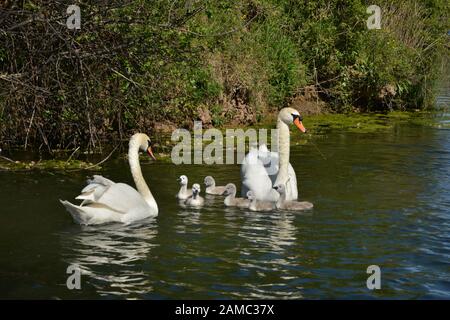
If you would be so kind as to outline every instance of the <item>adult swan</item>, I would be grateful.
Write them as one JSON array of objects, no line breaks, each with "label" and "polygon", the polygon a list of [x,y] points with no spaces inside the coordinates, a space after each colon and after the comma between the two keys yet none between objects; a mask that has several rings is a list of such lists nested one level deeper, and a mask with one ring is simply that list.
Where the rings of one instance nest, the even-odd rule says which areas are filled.
[{"label": "adult swan", "polygon": [[96,175],[93,179],[88,181],[88,185],[82,190],[80,195],[75,199],[81,199],[84,201],[78,206],[66,201],[59,200],[72,216],[77,223],[85,225],[101,224],[109,222],[116,222],[129,223],[149,217],[154,217],[158,215],[158,206],[142,175],[139,160],[139,151],[147,152],[155,161],[155,158],[152,152],[149,138],[146,134],[138,133],[131,137],[129,144],[129,149],[128,156],[130,168],[137,190],[127,184],[121,183],[116,183],[104,177]]},{"label": "adult swan", "polygon": [[297,200],[298,195],[296,175],[289,161],[290,149],[290,138],[289,125],[295,124],[301,132],[307,132],[302,123],[302,118],[297,110],[292,108],[282,108],[279,113],[277,119],[278,141],[278,146],[279,152],[268,152],[266,145],[261,145],[259,149],[254,148],[249,151],[244,160],[241,167],[241,177],[242,185],[241,192],[244,197],[250,189],[257,200],[272,201],[277,201],[279,194],[273,189],[273,185],[286,184],[286,201]]}]

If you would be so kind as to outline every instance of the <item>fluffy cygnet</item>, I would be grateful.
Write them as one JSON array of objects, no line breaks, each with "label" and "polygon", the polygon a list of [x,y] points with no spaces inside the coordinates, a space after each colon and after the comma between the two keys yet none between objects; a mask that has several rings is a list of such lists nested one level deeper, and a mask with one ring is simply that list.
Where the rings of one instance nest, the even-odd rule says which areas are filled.
[{"label": "fluffy cygnet", "polygon": [[196,183],[197,184],[193,184],[192,189],[192,195],[186,199],[185,204],[189,206],[194,206],[196,207],[203,206],[204,202],[204,198],[199,195],[201,190],[200,187],[200,185]]},{"label": "fluffy cygnet", "polygon": [[271,211],[275,209],[275,203],[273,202],[258,200],[254,196],[252,191],[247,191],[247,196],[250,201],[249,210],[254,211]]},{"label": "fluffy cygnet", "polygon": [[208,176],[204,178],[204,183],[206,187],[205,192],[206,194],[217,195],[222,195],[225,190],[225,186],[217,186],[216,187],[214,178],[212,176]]},{"label": "fluffy cygnet", "polygon": [[192,195],[192,190],[187,188],[188,183],[188,179],[186,175],[181,175],[177,180],[179,181],[181,186],[179,191],[176,196],[177,198],[181,200],[185,200]]},{"label": "fluffy cygnet", "polygon": [[274,186],[274,189],[281,195],[276,203],[276,208],[278,209],[292,211],[299,211],[308,210],[313,208],[313,204],[309,202],[305,201],[300,202],[296,201],[286,201],[286,192],[285,185],[281,184],[280,185]]},{"label": "fluffy cygnet", "polygon": [[235,184],[231,183],[230,183],[225,186],[225,190],[223,194],[227,197],[224,200],[225,207],[226,206],[234,206],[242,208],[248,208],[250,204],[250,200],[249,199],[241,198],[236,198],[236,188]]}]

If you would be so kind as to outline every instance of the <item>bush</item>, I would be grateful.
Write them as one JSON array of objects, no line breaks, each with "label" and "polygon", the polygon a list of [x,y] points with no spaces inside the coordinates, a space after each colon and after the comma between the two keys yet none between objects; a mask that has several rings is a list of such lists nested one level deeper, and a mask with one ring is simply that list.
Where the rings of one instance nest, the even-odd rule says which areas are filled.
[{"label": "bush", "polygon": [[20,4],[2,3],[0,35],[0,139],[14,144],[45,145],[49,148],[70,148],[81,145],[96,149],[104,139],[121,139],[136,131],[147,131],[161,123],[170,122],[176,125],[185,125],[197,117],[218,126],[234,123],[252,123],[268,112],[288,105],[291,98],[302,94],[304,88],[314,86],[331,109],[338,112],[425,108],[433,101],[432,87],[439,76],[437,61],[448,54],[448,2],[444,0],[400,1],[387,0],[377,1],[382,11],[382,30],[367,30],[366,23],[368,2],[357,0],[250,0],[232,1],[224,0],[146,1],[142,0],[118,1],[87,1],[80,3],[82,14],[82,30],[69,30],[65,25],[65,7],[52,1],[30,0]]}]

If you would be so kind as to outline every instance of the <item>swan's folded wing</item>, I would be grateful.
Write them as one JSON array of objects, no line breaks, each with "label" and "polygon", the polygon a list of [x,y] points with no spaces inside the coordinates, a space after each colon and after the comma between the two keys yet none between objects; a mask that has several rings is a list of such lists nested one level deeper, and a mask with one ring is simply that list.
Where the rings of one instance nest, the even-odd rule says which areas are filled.
[{"label": "swan's folded wing", "polygon": [[99,198],[95,200],[95,203],[101,204],[109,207],[118,212],[127,213],[131,209],[135,210],[139,210],[139,208],[148,209],[148,205],[141,195],[137,190],[126,184],[122,183],[114,183],[113,185],[109,186]]},{"label": "swan's folded wing", "polygon": [[138,192],[133,188],[128,185],[121,183],[115,183],[109,186],[94,184],[96,188],[86,191],[95,193],[99,190],[104,190],[98,199],[92,200],[84,200],[82,205],[78,206],[66,201],[61,201],[61,202],[74,218],[76,222],[87,225],[92,224],[98,224],[115,221],[116,222],[123,222],[123,218],[128,214],[141,214],[149,211],[149,206]]},{"label": "swan's folded wing", "polygon": [[98,184],[92,183],[87,186],[82,190],[80,195],[75,198],[76,199],[84,200],[83,201],[82,205],[97,201],[104,193],[109,187],[110,186],[105,186]]},{"label": "swan's folded wing", "polygon": [[99,184],[105,186],[109,186],[115,184],[113,181],[102,176],[98,175],[93,175],[92,179],[90,179],[88,180],[88,184],[94,184],[92,183]]},{"label": "swan's folded wing", "polygon": [[[298,194],[296,174],[290,162],[288,168],[288,175],[289,179],[286,185],[286,200],[295,200],[298,198]],[[265,165],[266,170],[270,178],[273,186],[275,183],[278,175],[279,165],[279,154],[271,151],[270,156],[270,166]]]},{"label": "swan's folded wing", "polygon": [[71,203],[67,201],[60,201],[71,215],[76,222],[83,225],[100,224],[113,221],[120,222],[122,217],[123,217],[123,213],[115,211],[111,208],[102,204],[92,203],[86,206],[78,206]]},{"label": "swan's folded wing", "polygon": [[115,184],[114,182],[110,180],[99,175],[94,175],[93,178],[88,180],[88,185],[84,188],[82,190],[80,195],[75,198],[78,199],[84,200],[82,205],[93,202],[99,199],[107,189],[111,186]]},{"label": "swan's folded wing", "polygon": [[264,166],[268,175],[271,179],[272,185],[274,184],[279,170],[279,157],[278,153],[274,152],[270,152],[269,160],[266,159],[264,162]]},{"label": "swan's folded wing", "polygon": [[291,164],[289,164],[288,168],[288,172],[289,180],[286,185],[286,200],[297,200],[298,198],[298,194],[297,183],[296,174]]},{"label": "swan's folded wing", "polygon": [[256,164],[258,161],[258,149],[254,148],[250,148],[249,152],[247,153],[242,162],[241,167],[241,176],[244,176],[246,173],[250,165]]},{"label": "swan's folded wing", "polygon": [[242,191],[246,191],[251,190],[254,194],[255,198],[259,200],[266,200],[266,196],[273,190],[271,181],[269,177],[263,167],[264,166],[258,166],[254,165],[250,170],[247,170],[246,174],[242,180]]}]

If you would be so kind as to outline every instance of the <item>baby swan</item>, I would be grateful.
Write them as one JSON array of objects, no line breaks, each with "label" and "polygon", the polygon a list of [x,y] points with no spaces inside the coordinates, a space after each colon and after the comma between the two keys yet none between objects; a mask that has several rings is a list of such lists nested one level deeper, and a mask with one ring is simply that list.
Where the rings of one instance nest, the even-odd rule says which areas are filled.
[{"label": "baby swan", "polygon": [[206,194],[217,195],[221,195],[223,194],[225,190],[225,186],[215,186],[215,181],[213,177],[212,176],[208,176],[204,178],[204,183],[206,187],[205,192]]},{"label": "baby swan", "polygon": [[187,176],[183,175],[182,175],[177,179],[180,183],[181,187],[179,191],[176,196],[177,198],[181,200],[185,200],[192,195],[192,190],[187,188],[188,180]]},{"label": "baby swan", "polygon": [[257,200],[252,191],[248,191],[247,193],[247,197],[250,201],[249,210],[254,211],[271,211],[275,209],[275,203],[273,202],[265,201],[261,200]]},{"label": "baby swan", "polygon": [[193,184],[192,189],[192,195],[186,199],[185,204],[189,206],[193,206],[198,207],[203,206],[204,202],[204,199],[199,194],[201,190],[199,184]]},{"label": "baby swan", "polygon": [[295,201],[286,201],[286,189],[284,184],[280,184],[273,187],[280,195],[279,199],[276,203],[276,208],[278,209],[292,211],[299,211],[308,210],[313,208],[313,204],[309,202],[305,201],[301,202]]},{"label": "baby swan", "polygon": [[236,198],[236,188],[235,184],[231,183],[230,183],[225,186],[225,190],[223,194],[227,197],[224,200],[225,207],[226,206],[234,206],[242,208],[248,208],[250,203],[249,199],[240,198]]}]

